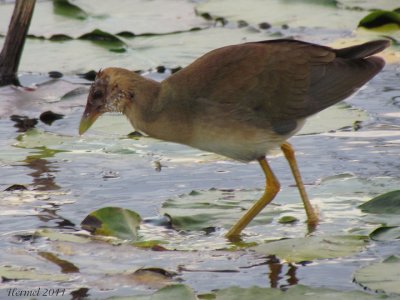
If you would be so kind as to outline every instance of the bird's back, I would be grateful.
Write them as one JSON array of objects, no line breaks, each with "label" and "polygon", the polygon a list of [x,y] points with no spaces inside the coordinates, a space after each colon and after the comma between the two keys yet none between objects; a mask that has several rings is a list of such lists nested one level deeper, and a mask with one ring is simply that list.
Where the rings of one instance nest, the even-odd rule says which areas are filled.
[{"label": "bird's back", "polygon": [[274,40],[261,42],[248,43],[224,47],[212,51],[201,57],[187,67],[176,73],[166,80],[164,84],[174,86],[174,90],[177,94],[177,99],[190,102],[192,110],[203,109],[206,103],[217,108],[235,110],[242,116],[249,112],[257,125],[265,126],[263,121],[255,120],[257,116],[268,121],[285,121],[308,117],[346,98],[367,82],[383,68],[384,62],[382,58],[370,56],[387,48],[389,42],[384,40],[375,41],[356,46],[336,50],[331,48],[293,40]]},{"label": "bird's back", "polygon": [[293,40],[275,40],[228,46],[214,50],[201,57],[185,68],[171,76],[162,83],[162,88],[168,91],[168,106],[174,109],[185,111],[186,123],[193,128],[193,139],[188,144],[201,149],[218,153],[241,160],[251,160],[266,152],[273,146],[277,146],[300,129],[306,118],[350,96],[380,71],[384,65],[383,59],[371,55],[381,51],[389,45],[388,41],[375,41],[356,46],[337,50],[331,48]]}]

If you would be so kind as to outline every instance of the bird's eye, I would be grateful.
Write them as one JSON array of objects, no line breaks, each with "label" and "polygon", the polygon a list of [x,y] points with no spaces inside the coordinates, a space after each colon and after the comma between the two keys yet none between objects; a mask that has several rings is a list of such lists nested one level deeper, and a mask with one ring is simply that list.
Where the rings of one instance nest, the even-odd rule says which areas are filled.
[{"label": "bird's eye", "polygon": [[92,98],[95,100],[99,99],[103,97],[103,92],[100,90],[95,90],[92,95]]}]

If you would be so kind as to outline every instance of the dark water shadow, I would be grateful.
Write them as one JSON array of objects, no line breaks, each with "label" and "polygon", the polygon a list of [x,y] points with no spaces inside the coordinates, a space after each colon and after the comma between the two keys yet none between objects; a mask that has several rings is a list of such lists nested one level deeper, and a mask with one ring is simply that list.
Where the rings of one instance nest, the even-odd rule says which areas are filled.
[{"label": "dark water shadow", "polygon": [[[268,276],[269,278],[269,283],[271,288],[283,288],[294,285],[298,284],[299,280],[296,275],[297,268],[295,265],[288,263],[288,271],[284,275],[282,274],[284,269],[285,264],[281,263],[281,261],[275,256],[273,255],[269,257],[267,263],[270,271]],[[280,283],[283,278],[287,278],[285,283]]]},{"label": "dark water shadow", "polygon": [[55,175],[58,171],[58,166],[53,162],[44,158],[54,157],[58,153],[68,151],[50,149],[46,147],[38,147],[34,149],[39,151],[35,154],[28,156],[22,161],[26,164],[23,165],[28,168],[33,170],[33,172],[26,174],[33,178],[33,183],[35,190],[42,191],[50,191],[59,190],[60,186],[55,181],[56,176]]}]

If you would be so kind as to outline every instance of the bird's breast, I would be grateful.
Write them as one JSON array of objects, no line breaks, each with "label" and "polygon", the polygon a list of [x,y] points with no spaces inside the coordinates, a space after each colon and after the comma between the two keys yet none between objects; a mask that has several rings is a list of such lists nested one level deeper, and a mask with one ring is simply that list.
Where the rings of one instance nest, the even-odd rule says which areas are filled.
[{"label": "bird's breast", "polygon": [[298,122],[298,125],[290,132],[283,134],[278,133],[272,128],[260,128],[234,122],[230,122],[226,120],[221,120],[213,122],[202,122],[194,126],[195,130],[193,132],[192,138],[188,144],[193,147],[206,151],[212,152],[237,160],[247,162],[258,159],[278,147],[299,130],[300,130],[304,123],[303,121]]}]

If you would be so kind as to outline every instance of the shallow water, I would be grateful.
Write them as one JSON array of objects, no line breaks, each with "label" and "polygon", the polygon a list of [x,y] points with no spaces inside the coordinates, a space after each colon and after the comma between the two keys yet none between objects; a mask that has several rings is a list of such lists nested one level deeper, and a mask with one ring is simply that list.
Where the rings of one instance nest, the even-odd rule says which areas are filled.
[{"label": "shallow water", "polygon": [[[227,225],[216,226],[215,232],[173,230],[157,224],[167,201],[181,198],[180,207],[195,213],[190,207],[190,191],[199,191],[207,205],[215,204],[222,193],[235,204],[230,212],[209,209],[209,220],[223,213],[227,223],[233,223],[234,217],[261,195],[265,180],[257,163],[243,164],[181,145],[164,142],[145,137],[137,140],[126,138],[133,129],[121,115],[108,115],[101,118],[86,135],[78,136],[77,129],[86,99],[89,82],[70,74],[59,80],[50,80],[45,75],[25,73],[21,78],[23,85],[40,84],[32,90],[7,86],[0,88],[0,137],[0,265],[35,270],[26,280],[4,280],[0,295],[4,298],[11,287],[23,289],[42,287],[66,288],[67,294],[56,299],[71,299],[70,293],[86,286],[94,299],[150,293],[166,284],[163,280],[143,280],[126,275],[142,267],[158,267],[178,273],[171,282],[183,282],[199,294],[234,286],[283,287],[298,284],[342,290],[363,290],[352,278],[357,269],[399,253],[399,240],[370,241],[364,249],[349,256],[318,260],[308,263],[289,264],[245,248],[232,251],[232,245],[223,238]],[[299,165],[311,200],[318,208],[322,221],[313,234],[317,236],[349,234],[367,235],[381,224],[356,207],[374,196],[399,188],[400,109],[399,64],[391,63],[363,89],[345,103],[316,116],[299,135],[290,140],[296,149]],[[130,208],[147,220],[139,232],[146,239],[161,239],[169,243],[166,247],[178,251],[152,251],[123,244],[117,246],[101,240],[83,244],[33,235],[39,230],[50,229],[58,233],[81,231],[80,223],[89,213],[105,206]],[[261,243],[271,239],[303,237],[307,234],[304,212],[287,163],[281,155],[270,157],[271,165],[282,185],[282,191],[259,219],[246,229],[243,240],[248,243]],[[15,114],[36,118],[47,109],[66,116],[49,126],[40,121],[34,130],[19,133],[8,116]],[[334,42],[340,35],[351,35],[347,30],[290,28],[290,32],[302,38],[310,37],[317,42]],[[37,254],[41,251],[52,252],[79,267],[80,273],[63,274],[58,266]],[[175,60],[183,63],[199,53],[189,48]],[[299,218],[298,223],[282,225],[277,222],[284,214]],[[26,186],[26,191],[3,191],[14,183]],[[168,75],[150,72],[145,75],[160,81]],[[353,122],[362,121],[360,130],[353,131]],[[75,95],[64,97],[67,93],[77,88]],[[55,275],[66,276],[56,280]],[[48,274],[42,278],[36,274]]]}]

